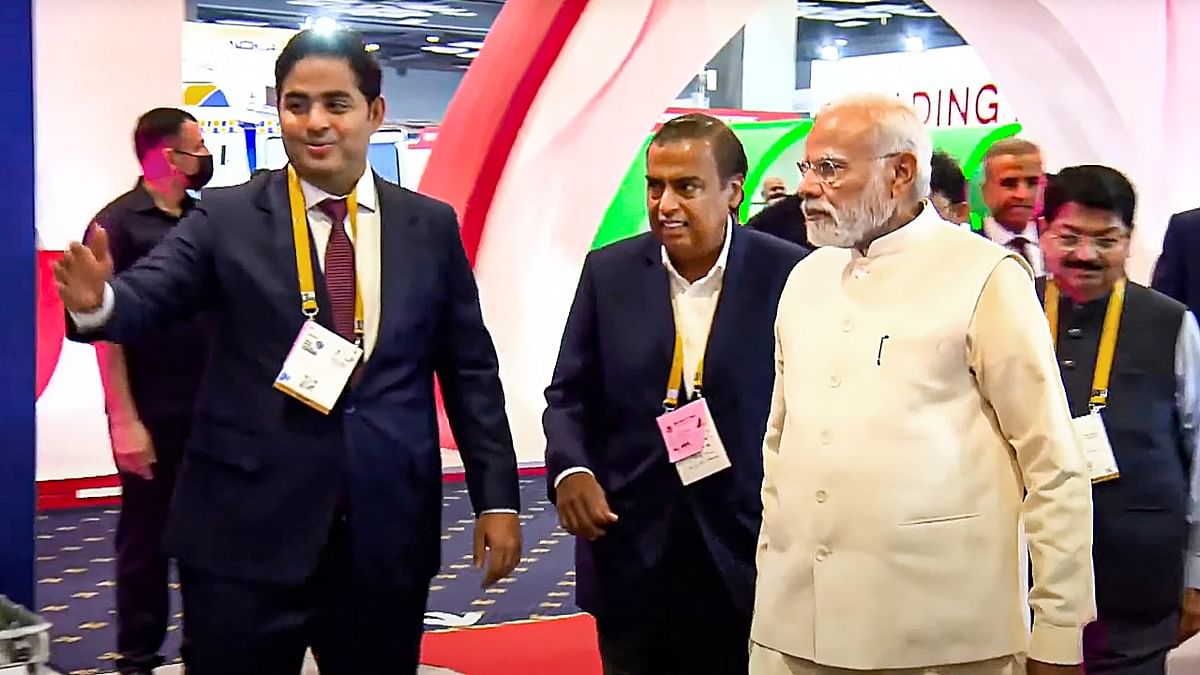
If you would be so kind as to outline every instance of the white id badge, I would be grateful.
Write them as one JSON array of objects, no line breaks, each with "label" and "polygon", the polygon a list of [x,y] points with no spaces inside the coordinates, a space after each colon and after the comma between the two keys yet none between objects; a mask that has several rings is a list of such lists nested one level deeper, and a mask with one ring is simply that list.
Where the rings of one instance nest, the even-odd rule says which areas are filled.
[{"label": "white id badge", "polygon": [[684,486],[689,485],[729,468],[731,464],[724,446],[717,431],[715,422],[710,415],[705,426],[703,447],[701,451],[681,459],[674,464]]},{"label": "white id badge", "polygon": [[1092,413],[1074,419],[1073,423],[1076,436],[1084,451],[1091,481],[1097,483],[1119,478],[1119,469],[1115,459],[1102,417],[1099,413]]},{"label": "white id badge", "polygon": [[274,383],[274,387],[325,414],[330,412],[346,387],[348,381],[364,352],[361,348],[312,320],[308,320],[303,325]]}]

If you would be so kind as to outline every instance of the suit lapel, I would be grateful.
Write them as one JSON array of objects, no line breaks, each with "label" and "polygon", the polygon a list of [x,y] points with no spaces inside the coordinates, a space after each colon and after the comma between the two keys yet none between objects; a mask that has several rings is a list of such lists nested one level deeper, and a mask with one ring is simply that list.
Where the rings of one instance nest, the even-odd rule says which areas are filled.
[{"label": "suit lapel", "polygon": [[[755,292],[751,270],[747,267],[745,249],[747,242],[740,225],[735,223],[730,231],[731,241],[717,306],[714,313],[705,353],[704,388],[708,389],[715,370],[706,365],[726,362],[726,356],[736,357],[731,353],[738,343],[739,326],[747,325],[743,313],[748,308],[759,307]],[[735,362],[737,358],[729,358],[729,362]]]},{"label": "suit lapel", "polygon": [[[260,194],[259,207],[267,213],[271,228],[273,247],[281,268],[288,271],[290,282],[285,286],[290,290],[287,302],[296,308],[296,312],[299,317],[301,299],[299,287],[299,276],[295,261],[295,246],[293,236],[286,170],[273,171],[265,190]],[[314,277],[314,282],[318,305],[317,323],[333,331],[332,316],[328,309],[330,301],[325,288],[324,277],[310,229],[309,236],[310,242],[309,251]]]},{"label": "suit lapel", "polygon": [[638,308],[631,317],[632,325],[641,328],[649,353],[649,362],[657,365],[650,370],[656,375],[652,383],[656,391],[665,392],[669,375],[676,331],[672,304],[669,274],[663,264],[661,244],[654,237],[647,237],[641,262],[644,268],[630,279],[635,282],[630,290],[632,296],[630,306]]},{"label": "suit lapel", "polygon": [[409,267],[411,273],[418,273],[418,269],[405,263],[413,245],[412,229],[409,225],[416,217],[412,210],[406,208],[404,194],[398,187],[375,176],[377,208],[379,227],[379,321],[373,354],[364,367],[364,376],[371,371],[372,365],[393,341],[387,339],[396,329],[398,318],[403,311],[405,274],[395,274],[394,270]]}]

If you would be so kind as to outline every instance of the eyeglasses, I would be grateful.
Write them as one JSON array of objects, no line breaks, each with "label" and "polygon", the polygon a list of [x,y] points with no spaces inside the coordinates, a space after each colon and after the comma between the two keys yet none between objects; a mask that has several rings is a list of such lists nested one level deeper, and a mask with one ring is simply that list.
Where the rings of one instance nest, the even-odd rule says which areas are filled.
[{"label": "eyeglasses", "polygon": [[1103,253],[1111,252],[1119,247],[1125,240],[1126,236],[1106,236],[1094,238],[1072,233],[1056,233],[1050,233],[1061,248],[1067,251],[1073,251],[1081,247],[1085,243],[1098,252]]},{"label": "eyeglasses", "polygon": [[[805,160],[796,163],[802,179],[812,170],[820,181],[830,187],[835,187],[843,179],[845,171],[849,168],[849,164],[840,160],[825,158],[812,162]],[[894,152],[872,158],[872,161],[893,157],[904,153]]]}]

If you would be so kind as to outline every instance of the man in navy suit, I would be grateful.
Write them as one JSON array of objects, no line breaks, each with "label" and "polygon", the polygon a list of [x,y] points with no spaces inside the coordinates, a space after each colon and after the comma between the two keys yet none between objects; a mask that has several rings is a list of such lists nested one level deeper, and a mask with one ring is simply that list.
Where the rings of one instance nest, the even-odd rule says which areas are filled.
[{"label": "man in navy suit", "polygon": [[1155,266],[1152,283],[1154,289],[1185,304],[1195,315],[1200,316],[1200,208],[1174,215],[1170,220],[1164,237],[1161,255]]},{"label": "man in navy suit", "polygon": [[[179,560],[190,648],[184,658],[192,675],[296,675],[310,645],[324,673],[415,673],[429,581],[439,568],[441,473],[433,378],[437,374],[466,469],[468,487],[478,518],[475,533],[475,566],[488,562],[484,585],[510,573],[520,556],[517,471],[493,344],[481,318],[477,291],[450,207],[380,180],[366,168],[368,140],[384,118],[380,68],[356,34],[340,31],[328,36],[302,31],[281,52],[276,67],[281,127],[290,168],[257,175],[244,185],[207,192],[202,205],[141,262],[112,279],[105,231],[96,229],[87,247],[73,243],[55,272],[77,338],[122,343],[209,309],[217,332],[167,527],[167,551]],[[326,347],[359,359],[303,361]],[[332,401],[320,392],[333,381]]]},{"label": "man in navy suit", "polygon": [[[774,312],[787,276],[806,250],[781,239],[738,226],[732,216],[742,201],[747,159],[734,133],[716,118],[691,113],[668,122],[656,134],[647,152],[647,197],[651,232],[597,250],[587,257],[565,330],[544,413],[548,477],[562,526],[577,537],[578,604],[597,618],[600,650],[606,675],[746,673],[757,544],[761,516],[762,444],[774,384]],[[681,459],[683,446],[672,440],[672,458],[659,422],[665,411],[684,411],[705,409],[688,418],[705,428],[704,450]]]}]

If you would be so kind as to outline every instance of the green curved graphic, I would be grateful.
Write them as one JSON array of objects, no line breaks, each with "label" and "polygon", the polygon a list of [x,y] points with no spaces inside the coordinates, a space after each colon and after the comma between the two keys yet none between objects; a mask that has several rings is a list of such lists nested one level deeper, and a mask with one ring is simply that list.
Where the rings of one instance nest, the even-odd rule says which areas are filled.
[{"label": "green curved graphic", "polygon": [[747,198],[741,206],[739,216],[742,223],[750,218],[751,197],[758,191],[767,170],[790,148],[806,138],[812,127],[812,119],[787,122],[791,128],[777,141],[766,150],[757,162],[752,161],[750,171],[746,178],[745,191]]},{"label": "green curved graphic", "polygon": [[[743,221],[748,219],[752,206],[751,202],[762,182],[775,165],[789,150],[802,143],[811,129],[811,120],[792,120],[755,122],[738,122],[730,125],[745,147],[750,167],[745,185],[746,199],[739,214]],[[974,228],[980,229],[986,210],[979,187],[981,163],[988,149],[999,140],[1016,135],[1022,128],[1018,122],[998,127],[973,127],[930,130],[934,146],[958,159],[970,184],[971,221]],[[642,233],[648,229],[644,182],[646,150],[650,139],[648,135],[619,186],[594,237],[593,249]]]}]

